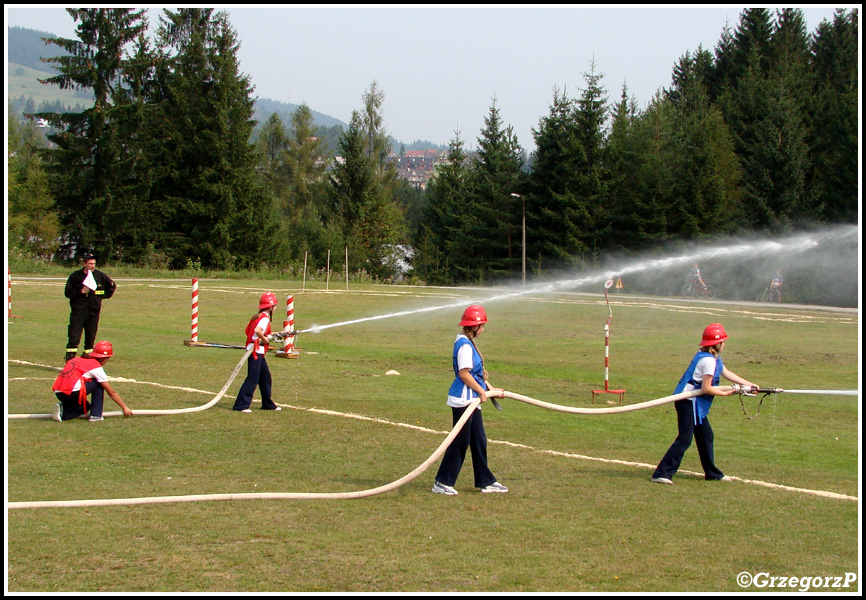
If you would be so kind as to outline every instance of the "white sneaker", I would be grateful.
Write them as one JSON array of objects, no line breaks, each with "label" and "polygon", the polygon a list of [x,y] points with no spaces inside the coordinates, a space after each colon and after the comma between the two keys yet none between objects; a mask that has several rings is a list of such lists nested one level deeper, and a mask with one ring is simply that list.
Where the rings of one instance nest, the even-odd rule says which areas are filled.
[{"label": "white sneaker", "polygon": [[669,478],[663,477],[655,477],[651,479],[652,482],[664,484],[669,485],[673,485],[673,481]]},{"label": "white sneaker", "polygon": [[54,408],[52,415],[53,420],[58,422],[62,422],[62,404],[59,402],[57,402]]},{"label": "white sneaker", "polygon": [[437,480],[434,480],[434,484],[432,490],[432,492],[440,494],[449,495],[458,495],[457,490],[451,486],[446,485],[441,483]]},{"label": "white sneaker", "polygon": [[98,422],[104,420],[104,417],[102,416],[90,416],[88,419],[89,422]]},{"label": "white sneaker", "polygon": [[495,482],[485,487],[481,488],[481,493],[507,493],[508,489],[507,487],[498,482]]},{"label": "white sneaker", "polygon": [[245,413],[252,413],[252,410],[250,409],[244,409],[238,412]]}]

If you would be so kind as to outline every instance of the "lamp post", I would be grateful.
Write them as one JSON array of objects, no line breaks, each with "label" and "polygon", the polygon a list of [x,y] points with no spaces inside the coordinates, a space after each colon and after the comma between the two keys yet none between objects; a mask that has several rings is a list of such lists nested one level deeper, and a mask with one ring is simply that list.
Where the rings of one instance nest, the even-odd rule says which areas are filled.
[{"label": "lamp post", "polygon": [[522,221],[522,274],[523,286],[526,287],[526,222],[525,201],[520,194],[512,193],[510,197],[516,198],[520,198],[522,202],[522,210],[523,214]]}]

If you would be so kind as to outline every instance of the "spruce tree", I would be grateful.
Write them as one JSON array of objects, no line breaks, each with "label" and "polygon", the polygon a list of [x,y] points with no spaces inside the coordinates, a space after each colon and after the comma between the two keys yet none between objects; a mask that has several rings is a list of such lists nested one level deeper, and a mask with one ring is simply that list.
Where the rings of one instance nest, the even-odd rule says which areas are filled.
[{"label": "spruce tree", "polygon": [[814,35],[811,46],[812,56],[812,70],[809,143],[812,158],[808,178],[809,198],[823,218],[832,222],[857,223],[859,212],[859,140],[858,136],[859,110],[859,62],[858,9],[848,10],[837,10],[832,20],[821,22]]},{"label": "spruce tree", "polygon": [[78,39],[44,38],[44,42],[61,47],[69,54],[45,60],[56,65],[59,74],[40,81],[59,86],[63,89],[88,90],[94,94],[94,106],[77,113],[39,113],[58,131],[49,137],[57,147],[47,151],[56,206],[71,243],[78,253],[88,250],[96,250],[103,260],[122,256],[122,249],[115,241],[125,224],[118,216],[124,212],[124,204],[136,200],[123,194],[125,171],[117,166],[124,161],[124,154],[136,151],[135,132],[122,125],[122,106],[129,101],[125,87],[124,72],[128,65],[127,46],[145,30],[145,10],[115,8],[111,9],[66,9],[77,24],[76,31]]},{"label": "spruce tree", "polygon": [[682,57],[676,69],[673,86],[667,95],[674,108],[670,141],[672,154],[669,166],[672,176],[669,205],[666,220],[668,233],[680,238],[688,239],[733,230],[737,224],[734,219],[738,205],[739,164],[728,128],[719,109],[712,104],[709,98],[706,66],[711,60],[709,53],[699,48],[693,57],[689,52]]},{"label": "spruce tree", "polygon": [[458,131],[451,141],[445,157],[428,184],[424,197],[421,218],[413,239],[416,250],[416,257],[414,265],[416,275],[432,285],[451,285],[468,274],[458,271],[464,264],[464,243],[467,239],[464,224],[467,217],[465,199],[467,195],[468,173],[463,142]]},{"label": "spruce tree", "polygon": [[259,185],[255,174],[256,154],[250,140],[254,123],[252,89],[248,76],[240,73],[237,55],[238,41],[226,15],[212,9],[164,10],[158,38],[166,68],[162,73],[163,98],[161,103],[162,131],[165,140],[162,159],[167,169],[157,191],[170,209],[164,229],[175,233],[173,262],[182,266],[189,261],[200,262],[205,267],[241,268],[276,259],[281,243],[279,214],[273,196]]},{"label": "spruce tree", "polygon": [[467,199],[468,209],[466,213],[467,276],[478,281],[502,277],[516,271],[519,265],[520,248],[517,235],[522,205],[511,196],[519,189],[521,168],[523,163],[522,154],[512,126],[504,126],[494,98],[478,141],[479,148],[471,163],[471,185]]},{"label": "spruce tree", "polygon": [[566,92],[556,89],[548,115],[542,118],[537,129],[533,129],[536,147],[532,171],[528,178],[526,199],[527,217],[528,257],[536,261],[538,268],[557,268],[574,264],[588,249],[585,242],[586,233],[592,226],[591,215],[586,205],[579,196],[577,173],[586,163],[586,151],[580,140],[575,103],[567,96]]},{"label": "spruce tree", "polygon": [[594,255],[606,247],[611,234],[607,201],[607,174],[604,163],[604,155],[607,135],[606,126],[609,109],[607,101],[606,91],[602,85],[603,73],[597,73],[595,62],[590,63],[590,71],[584,73],[586,86],[577,101],[576,118],[578,140],[583,150],[583,162],[577,166],[574,193],[589,215],[590,221],[583,235],[584,243]]}]

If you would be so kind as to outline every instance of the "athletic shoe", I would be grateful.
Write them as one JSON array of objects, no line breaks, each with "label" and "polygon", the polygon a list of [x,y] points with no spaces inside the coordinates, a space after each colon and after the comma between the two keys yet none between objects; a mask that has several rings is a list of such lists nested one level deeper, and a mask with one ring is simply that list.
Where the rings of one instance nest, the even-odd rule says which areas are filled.
[{"label": "athletic shoe", "polygon": [[434,480],[434,485],[432,489],[432,492],[440,494],[449,495],[458,495],[457,490],[451,486],[443,484],[437,480]]},{"label": "athletic shoe", "polygon": [[507,493],[508,489],[507,487],[498,482],[495,482],[485,487],[481,488],[481,493]]},{"label": "athletic shoe", "polygon": [[58,422],[62,422],[62,415],[63,411],[61,402],[57,402],[52,414],[52,419]]},{"label": "athletic shoe", "polygon": [[651,480],[652,482],[664,484],[669,485],[673,485],[673,481],[669,478],[663,477],[653,477]]},{"label": "athletic shoe", "polygon": [[276,407],[272,409],[262,408],[262,410],[269,410],[280,411],[283,409],[279,406],[276,406]]},{"label": "athletic shoe", "polygon": [[248,408],[249,409],[244,409],[238,412],[245,413],[252,413],[252,410]]},{"label": "athletic shoe", "polygon": [[91,415],[88,419],[89,422],[96,422],[104,420],[104,417],[102,416],[93,416]]}]

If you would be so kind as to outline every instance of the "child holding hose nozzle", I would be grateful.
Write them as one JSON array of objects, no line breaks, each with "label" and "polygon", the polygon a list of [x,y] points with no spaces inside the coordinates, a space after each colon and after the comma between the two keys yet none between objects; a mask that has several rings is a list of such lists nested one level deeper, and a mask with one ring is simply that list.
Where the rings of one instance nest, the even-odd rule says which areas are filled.
[{"label": "child holding hose nozzle", "polygon": [[252,413],[250,407],[254,391],[258,387],[262,397],[262,409],[280,411],[281,407],[277,406],[272,399],[272,378],[265,358],[271,333],[271,322],[274,308],[277,304],[276,295],[272,292],[266,292],[261,296],[257,313],[252,317],[245,330],[247,343],[246,349],[252,351],[247,361],[248,371],[246,379],[240,389],[232,410],[244,413]]},{"label": "child holding hose nozzle", "polygon": [[[707,418],[714,396],[730,396],[746,388],[757,388],[754,384],[729,370],[723,364],[720,354],[728,337],[722,325],[715,323],[706,327],[702,335],[699,349],[675,389],[673,394],[700,389],[704,393],[691,398],[675,401],[678,424],[678,436],[660,462],[651,478],[652,483],[673,484],[672,478],[678,469],[685,453],[694,437],[706,480],[724,480],[724,475],[714,464],[713,432]],[[730,389],[719,387],[720,376],[736,384]]]},{"label": "child holding hose nozzle", "polygon": [[[450,388],[447,403],[452,409],[453,425],[457,424],[466,409],[477,397],[483,402],[492,397],[491,391],[501,398],[503,390],[491,387],[487,381],[487,374],[483,366],[483,359],[475,344],[475,340],[484,329],[487,319],[485,310],[480,305],[472,305],[465,310],[459,325],[463,327],[463,334],[457,336],[453,349],[452,361],[455,378]],[[433,485],[432,492],[447,495],[458,495],[454,486],[464,461],[467,448],[471,450],[475,486],[481,489],[481,493],[505,493],[509,489],[497,481],[487,465],[487,441],[480,409],[474,411],[445,452]]]}]

